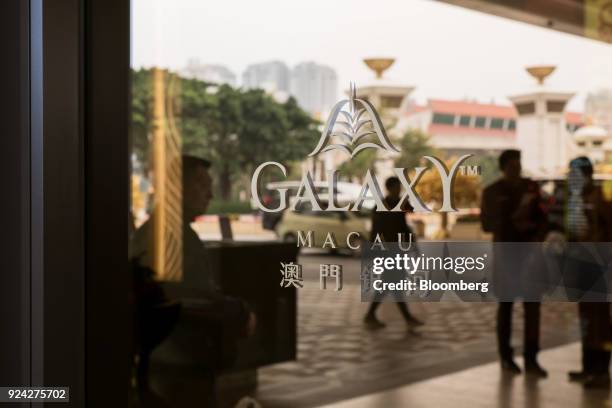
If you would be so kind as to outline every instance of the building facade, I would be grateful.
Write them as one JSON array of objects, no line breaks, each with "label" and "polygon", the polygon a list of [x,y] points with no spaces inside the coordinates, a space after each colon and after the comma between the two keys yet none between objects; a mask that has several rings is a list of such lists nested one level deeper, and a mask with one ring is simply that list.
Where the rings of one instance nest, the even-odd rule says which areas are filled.
[{"label": "building facade", "polygon": [[281,61],[268,61],[249,65],[242,74],[242,86],[246,89],[263,89],[267,92],[272,94],[279,93],[289,93],[290,89],[290,71],[287,65]]},{"label": "building facade", "polygon": [[[538,129],[523,129],[523,121],[519,124],[519,118],[528,116],[519,115],[516,108],[511,105],[487,104],[470,101],[431,99],[424,105],[411,105],[400,115],[395,131],[400,134],[410,129],[417,129],[429,135],[432,146],[450,155],[473,154],[497,154],[506,149],[516,149],[525,150],[520,141],[519,133],[528,137]],[[570,137],[583,123],[582,114],[574,112],[559,112],[556,124],[557,133]]]},{"label": "building facade", "polygon": [[230,69],[223,65],[215,64],[202,64],[196,59],[190,59],[187,66],[180,71],[181,76],[192,79],[197,79],[206,82],[218,84],[226,84],[232,86],[236,86],[236,76]]},{"label": "building facade", "polygon": [[292,69],[291,76],[291,93],[296,99],[301,107],[315,117],[319,118],[326,117],[329,112],[337,101],[338,91],[337,74],[333,68],[313,62],[303,62],[298,64]]}]

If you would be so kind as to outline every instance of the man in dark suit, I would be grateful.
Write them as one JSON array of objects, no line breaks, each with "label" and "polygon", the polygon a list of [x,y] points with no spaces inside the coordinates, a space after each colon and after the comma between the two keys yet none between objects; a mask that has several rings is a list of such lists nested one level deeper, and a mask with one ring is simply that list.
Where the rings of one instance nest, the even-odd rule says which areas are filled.
[{"label": "man in dark suit", "polygon": [[[499,167],[503,174],[499,180],[484,189],[481,206],[481,221],[483,230],[493,233],[493,242],[526,242],[539,240],[545,227],[545,217],[540,205],[539,185],[531,180],[521,176],[520,150],[506,150],[499,156]],[[500,245],[495,250],[495,286],[497,294],[502,300],[499,304],[497,316],[497,339],[502,369],[518,375],[522,371],[513,359],[513,350],[511,346],[512,311],[513,302],[507,300],[517,296],[516,284],[519,280],[521,271],[525,266],[524,262],[526,257],[516,253],[522,250],[522,246],[518,245],[510,251]],[[547,373],[538,363],[536,358],[539,348],[540,302],[524,302],[524,352],[526,373],[546,378]]]},{"label": "man in dark suit", "polygon": [[[379,234],[382,240],[388,242],[397,241],[399,234],[403,234],[403,240],[407,241],[411,238],[412,230],[408,225],[406,219],[406,213],[413,209],[408,206],[401,211],[397,212],[387,211],[381,212],[377,211],[373,211],[372,216],[372,238]],[[401,183],[398,177],[391,177],[386,180],[385,185],[388,194],[384,199],[384,203],[387,209],[391,209],[397,206],[401,198]],[[372,302],[364,319],[364,323],[371,329],[376,329],[385,327],[384,323],[378,320],[376,316],[376,310],[388,292],[378,292]],[[409,326],[421,326],[423,323],[411,314],[400,292],[394,291],[392,293],[395,297],[396,303],[404,319]],[[403,277],[403,271],[384,271],[383,278],[392,282],[399,282]]]}]

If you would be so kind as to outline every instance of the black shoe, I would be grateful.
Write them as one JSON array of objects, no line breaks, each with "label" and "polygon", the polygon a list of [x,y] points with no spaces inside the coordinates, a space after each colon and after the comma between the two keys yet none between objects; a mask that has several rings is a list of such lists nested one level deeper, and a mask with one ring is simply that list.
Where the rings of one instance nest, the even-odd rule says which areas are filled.
[{"label": "black shoe", "polygon": [[572,382],[584,382],[589,379],[592,375],[591,373],[583,371],[570,371],[568,374],[569,381]]},{"label": "black shoe", "polygon": [[413,316],[410,316],[406,319],[406,323],[410,325],[411,326],[423,326],[424,324],[424,322],[420,320]]},{"label": "black shoe", "polygon": [[535,359],[531,360],[526,360],[525,363],[525,370],[526,374],[540,378],[546,378],[548,375],[547,371],[543,369]]},{"label": "black shoe", "polygon": [[583,386],[588,389],[610,389],[611,382],[610,379],[610,375],[606,373],[607,374],[595,374],[590,376],[583,382]]},{"label": "black shoe", "polygon": [[387,326],[382,322],[378,320],[375,316],[366,316],[364,319],[364,323],[369,330],[375,330],[383,328]]},{"label": "black shoe", "polygon": [[501,362],[501,366],[502,370],[512,374],[520,374],[521,370],[519,366],[510,358],[506,359],[502,359]]}]

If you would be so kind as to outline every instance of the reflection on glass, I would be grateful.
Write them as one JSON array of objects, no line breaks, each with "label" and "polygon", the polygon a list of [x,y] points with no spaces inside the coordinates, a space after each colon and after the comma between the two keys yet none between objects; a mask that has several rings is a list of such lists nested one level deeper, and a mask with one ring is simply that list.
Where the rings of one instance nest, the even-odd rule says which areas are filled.
[{"label": "reflection on glass", "polygon": [[[267,161],[281,164],[287,175],[270,165],[257,184],[258,200],[267,208],[276,208],[286,192],[288,209],[299,194],[303,174],[312,174],[314,191],[326,205],[335,194],[339,207],[356,201],[371,173],[382,188],[396,168],[404,168],[409,180],[419,179],[413,192],[434,212],[412,212],[392,221],[421,240],[500,241],[550,240],[551,246],[562,247],[570,229],[589,225],[582,191],[570,194],[568,162],[582,155],[592,163],[592,189],[601,192],[601,209],[612,196],[612,56],[608,45],[435,2],[370,1],[289,3],[276,1],[203,3],[195,0],[165,1],[133,0],[132,141],[131,173],[133,230],[130,252],[134,276],[134,400],[143,407],[231,406],[245,396],[263,400],[266,406],[323,405],[344,394],[354,397],[364,390],[383,391],[391,383],[399,385],[419,380],[413,361],[437,362],[428,356],[460,352],[473,357],[467,344],[475,340],[492,359],[500,353],[507,370],[517,373],[510,342],[513,306],[436,304],[410,305],[410,320],[380,307],[376,315],[349,295],[360,291],[360,252],[346,243],[357,232],[354,244],[367,245],[378,218],[371,199],[362,212],[318,212],[309,202],[278,213],[263,212],[251,195],[251,179],[256,168]],[[355,157],[335,149],[311,155],[337,102],[346,98],[350,82],[356,82],[355,96],[373,105],[397,153],[368,148]],[[528,317],[526,351],[531,370],[544,377],[534,356],[554,328],[568,338],[576,331],[576,307],[542,302],[521,308]],[[439,213],[445,195],[438,175],[423,156],[436,156],[448,168],[466,153],[471,155],[454,178],[452,190],[459,212]],[[342,265],[343,290],[333,294],[320,288],[320,267]],[[606,38],[604,6],[588,9],[589,37]],[[359,133],[360,117],[339,115],[346,132],[332,135],[348,147]],[[300,290],[280,284],[286,265],[293,265],[303,282]],[[520,399],[506,381],[499,385],[499,405]],[[507,150],[519,151],[508,181],[500,157]],[[596,308],[582,307],[582,320],[605,317],[605,303]],[[300,231],[313,231],[313,248],[300,249]],[[323,247],[330,232],[339,243],[335,248]],[[496,312],[499,343],[491,341]],[[335,191],[328,182],[332,171],[339,175]],[[360,27],[367,27],[367,34],[347,38]],[[482,192],[490,185],[499,185],[492,195]],[[440,363],[440,374],[447,374],[450,366]],[[542,325],[542,342],[535,332]],[[377,141],[365,134],[363,142]],[[473,325],[467,334],[463,322]]]}]

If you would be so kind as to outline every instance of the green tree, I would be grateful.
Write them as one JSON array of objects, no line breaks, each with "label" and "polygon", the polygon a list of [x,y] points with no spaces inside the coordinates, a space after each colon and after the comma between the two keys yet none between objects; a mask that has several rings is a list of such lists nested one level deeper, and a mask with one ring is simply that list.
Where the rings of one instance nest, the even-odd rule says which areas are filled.
[{"label": "green tree", "polygon": [[[194,79],[185,79],[172,74],[172,86],[167,85],[167,103],[174,104],[174,120],[181,135],[184,152],[208,158],[213,164],[213,173],[218,182],[221,198],[227,200],[231,198],[235,181],[252,172],[256,166],[263,162],[272,160],[284,163],[305,158],[318,137],[317,122],[299,107],[294,99],[290,98],[282,104],[261,90],[240,90],[227,85],[219,86]],[[153,97],[152,70],[141,69],[133,72],[133,89],[132,132],[133,148],[139,161],[148,168],[150,135],[153,129]]]},{"label": "green tree", "polygon": [[377,149],[365,149],[357,154],[354,158],[350,158],[339,166],[340,174],[349,178],[350,179],[357,178],[361,184],[368,169],[369,170],[374,173]]},{"label": "green tree", "polygon": [[283,163],[294,160],[303,160],[312,149],[318,140],[320,135],[318,127],[320,123],[312,118],[307,112],[300,108],[295,98],[291,97],[282,105],[286,115],[288,124],[288,129],[285,142],[279,146],[280,150],[278,153]]},{"label": "green tree", "polygon": [[480,166],[481,174],[480,182],[482,187],[486,186],[490,184],[496,180],[501,176],[501,171],[499,170],[498,159],[497,155],[489,154],[485,154],[483,155],[477,155],[471,158],[466,161],[466,165],[476,165]]},{"label": "green tree", "polygon": [[153,109],[153,95],[151,81],[151,74],[150,70],[141,69],[132,71],[132,100],[131,119],[130,124],[131,128],[132,148],[133,152],[141,163],[148,164],[149,154],[149,136],[152,131],[153,121],[152,115]]},{"label": "green tree", "polygon": [[413,169],[418,166],[423,166],[423,156],[435,154],[435,149],[430,144],[430,136],[420,130],[410,129],[404,133],[401,139],[400,144],[401,155],[395,160],[395,166],[408,169]]},{"label": "green tree", "polygon": [[[442,202],[442,185],[437,171],[431,169],[431,163],[423,159],[423,156],[440,156],[440,152],[438,152],[430,144],[430,136],[419,130],[408,130],[403,136],[400,143],[401,149],[401,156],[397,158],[395,163],[397,167],[402,167],[410,171],[416,167],[421,166],[430,168],[424,174],[416,189],[420,196],[427,202],[432,202],[438,205]],[[459,207],[470,206],[474,206],[478,201],[480,187],[479,185],[479,177],[458,175],[454,182],[454,196],[455,202]],[[438,233],[438,237],[442,238],[447,236],[448,217],[447,213],[440,213],[441,219],[441,229]],[[447,167],[450,167],[458,157],[447,157],[446,162]],[[476,163],[473,157],[472,162],[467,164]],[[479,160],[477,164],[481,164]]]},{"label": "green tree", "polygon": [[261,89],[243,91],[241,98],[243,124],[239,135],[239,151],[237,158],[240,168],[240,172],[244,177],[244,182],[247,186],[251,175],[257,166],[266,161],[276,161],[288,166],[294,161],[304,160],[318,138],[317,122],[299,107],[294,98],[289,98],[285,103],[279,103]]},{"label": "green tree", "polygon": [[219,130],[217,125],[219,118],[217,113],[219,104],[219,100],[218,96],[213,94],[218,90],[215,86],[198,80],[190,79],[181,79],[180,91],[178,101],[180,105],[178,122],[182,138],[183,150],[186,153],[201,157],[206,157],[214,163],[217,159],[212,155],[215,150],[211,145],[216,138],[215,132]]},{"label": "green tree", "polygon": [[[453,196],[455,205],[459,208],[464,207],[473,207],[478,205],[480,192],[480,180],[478,176],[473,176],[463,175],[459,173],[455,178],[453,182]],[[438,172],[431,169],[425,172],[417,186],[416,190],[420,197],[426,202],[433,202],[437,206],[441,205],[443,198],[443,192],[441,180]],[[444,212],[440,212],[441,228],[436,234],[439,239],[447,238],[449,234],[448,229],[448,213]],[[458,158],[452,157],[445,161],[446,168],[451,168]]]}]

